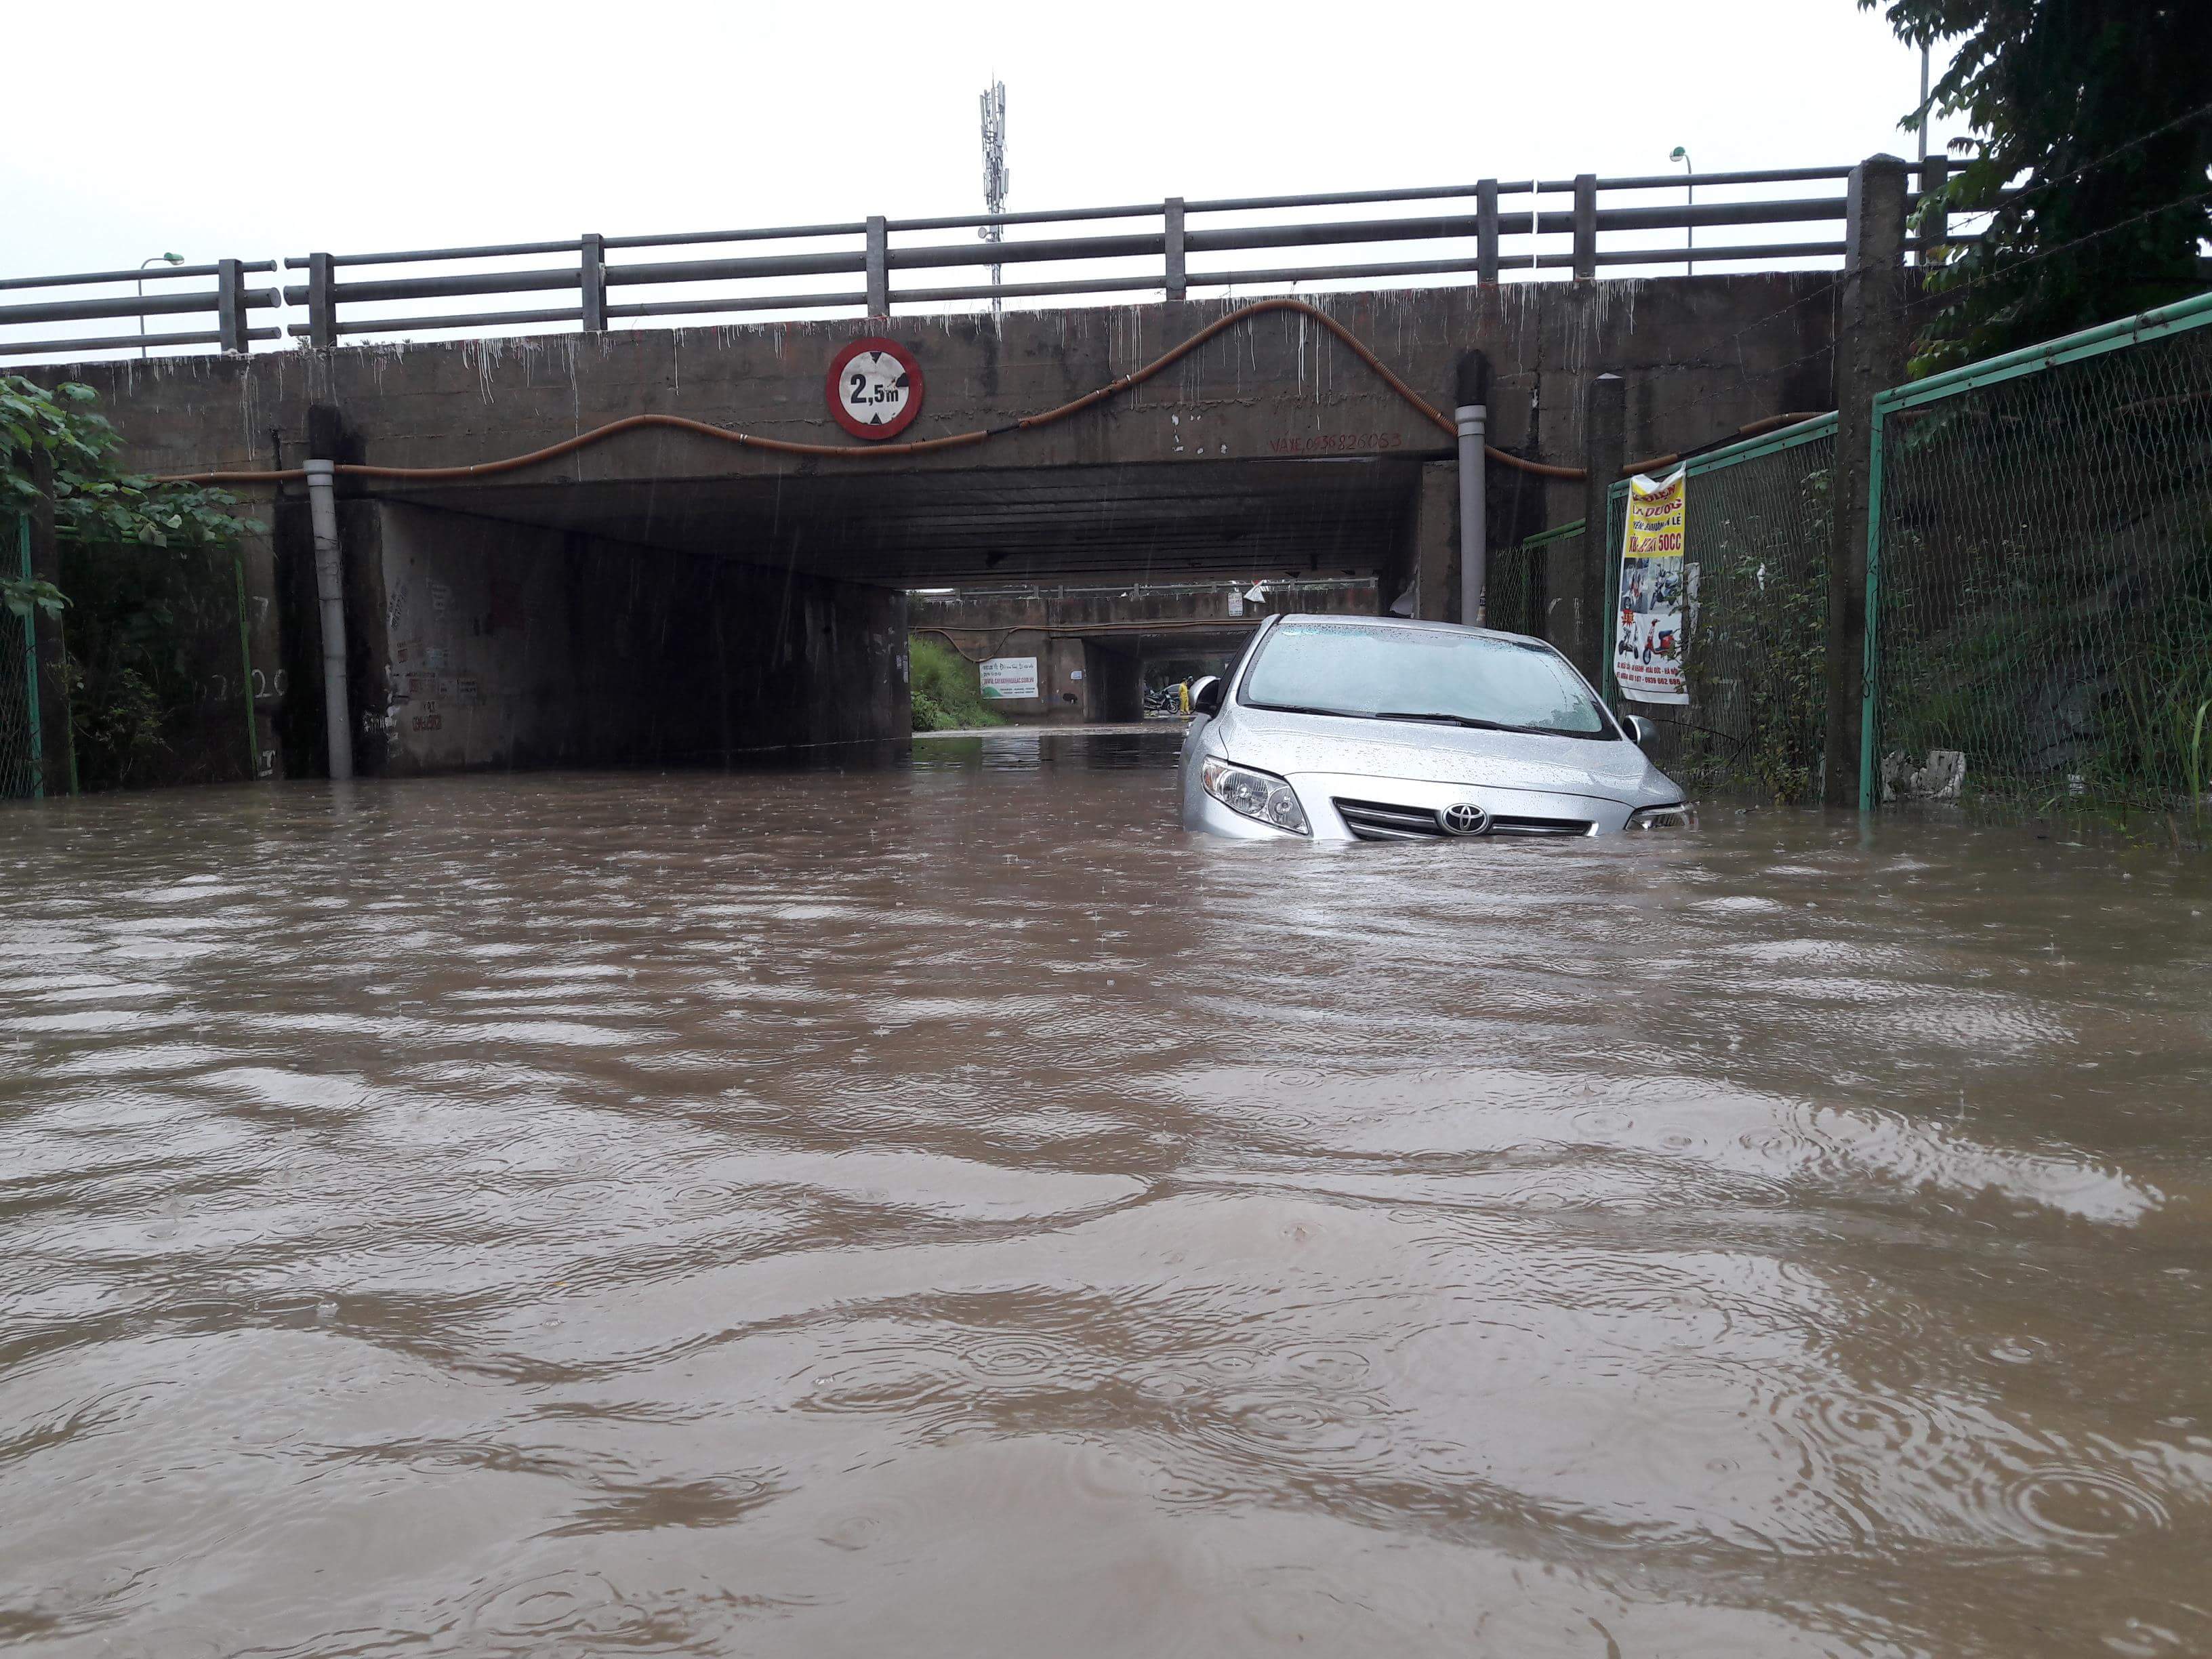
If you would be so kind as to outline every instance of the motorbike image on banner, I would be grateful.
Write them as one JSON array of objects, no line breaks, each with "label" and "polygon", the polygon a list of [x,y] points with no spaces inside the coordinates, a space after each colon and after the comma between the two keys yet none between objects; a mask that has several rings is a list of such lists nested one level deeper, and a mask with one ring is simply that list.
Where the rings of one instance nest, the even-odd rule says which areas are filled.
[{"label": "motorbike image on banner", "polygon": [[1686,473],[1679,471],[1662,481],[1639,475],[1630,480],[1618,602],[1618,629],[1614,644],[1614,676],[1623,696],[1642,703],[1686,705],[1689,701],[1683,666],[1687,600],[1685,568]]}]

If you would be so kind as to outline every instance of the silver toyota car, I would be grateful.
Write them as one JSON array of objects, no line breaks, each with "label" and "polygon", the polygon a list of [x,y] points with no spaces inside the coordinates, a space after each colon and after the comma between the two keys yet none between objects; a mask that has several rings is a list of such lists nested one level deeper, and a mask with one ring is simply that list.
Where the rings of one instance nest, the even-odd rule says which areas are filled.
[{"label": "silver toyota car", "polygon": [[1616,720],[1572,665],[1544,641],[1512,634],[1399,619],[1287,615],[1267,619],[1229,676],[1200,687],[1181,759],[1182,818],[1186,828],[1247,839],[1431,840],[1481,836],[1578,836],[1689,825],[1694,818],[1680,787],[1650,763],[1638,744],[1650,732],[1639,719]]}]

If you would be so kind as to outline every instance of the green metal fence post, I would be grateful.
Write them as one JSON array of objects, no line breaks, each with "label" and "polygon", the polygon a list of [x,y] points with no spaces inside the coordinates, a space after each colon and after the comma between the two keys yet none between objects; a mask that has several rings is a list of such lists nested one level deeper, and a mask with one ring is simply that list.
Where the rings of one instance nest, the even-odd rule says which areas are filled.
[{"label": "green metal fence post", "polygon": [[1869,428],[1868,549],[1865,587],[1865,623],[1859,765],[1858,809],[1862,814],[1872,812],[1879,803],[1875,792],[1875,761],[1878,747],[1879,669],[1881,657],[1879,607],[1886,400],[1878,394],[1872,404]]}]

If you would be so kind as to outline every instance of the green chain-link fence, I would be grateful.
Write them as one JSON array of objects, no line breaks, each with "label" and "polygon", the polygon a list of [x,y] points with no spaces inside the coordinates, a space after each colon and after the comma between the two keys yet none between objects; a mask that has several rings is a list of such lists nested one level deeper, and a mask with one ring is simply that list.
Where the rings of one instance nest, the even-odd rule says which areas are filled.
[{"label": "green chain-link fence", "polygon": [[[63,550],[60,586],[70,599],[59,628],[66,639],[69,741],[58,743],[53,705],[42,710],[33,623],[0,607],[0,801],[75,791],[234,780],[257,775],[254,684],[246,647],[246,599],[240,556],[228,549],[67,546]],[[0,553],[13,574],[31,574],[28,524],[0,516]]]},{"label": "green chain-link fence", "polygon": [[1862,799],[1890,801],[1919,795],[2039,811],[2199,813],[2212,778],[2212,294],[2192,301],[1882,393],[1875,404],[1867,724],[1861,766]]},{"label": "green chain-link fence", "polygon": [[1485,583],[1485,621],[1492,629],[1545,638],[1549,594],[1548,570],[1553,556],[1562,551],[1562,543],[1571,554],[1578,550],[1584,523],[1579,520],[1528,538],[1513,547],[1499,550],[1492,556]]},{"label": "green chain-link fence", "polygon": [[[33,799],[43,793],[38,746],[38,716],[34,638],[32,622],[0,605],[0,800]],[[31,574],[29,524],[20,518],[0,516],[0,558],[5,558],[13,574],[27,580]]]},{"label": "green chain-link fence", "polygon": [[[1836,441],[1836,417],[1829,416],[1695,456],[1686,461],[1685,579],[1690,611],[1683,660],[1690,704],[1640,708],[1660,726],[1652,757],[1694,789],[1748,792],[1781,801],[1808,801],[1819,793],[1825,708],[1825,659],[1831,513],[1829,487]],[[1624,480],[1607,492],[1607,592],[1618,595],[1628,487]],[[1612,673],[1614,618],[1607,618],[1606,692],[1617,700],[1620,688]]]}]

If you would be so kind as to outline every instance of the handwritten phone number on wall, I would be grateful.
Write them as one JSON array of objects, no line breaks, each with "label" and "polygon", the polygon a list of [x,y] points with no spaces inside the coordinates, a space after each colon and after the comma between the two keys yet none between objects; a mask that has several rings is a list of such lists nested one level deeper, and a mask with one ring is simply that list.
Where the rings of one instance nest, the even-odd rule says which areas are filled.
[{"label": "handwritten phone number on wall", "polygon": [[1365,433],[1327,433],[1270,440],[1270,453],[1283,455],[1297,455],[1374,452],[1400,449],[1406,444],[1403,434],[1395,432],[1372,432]]}]

